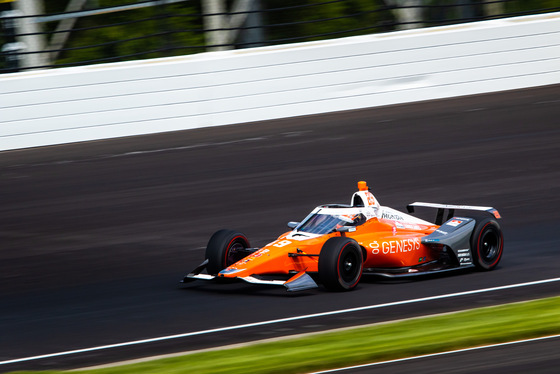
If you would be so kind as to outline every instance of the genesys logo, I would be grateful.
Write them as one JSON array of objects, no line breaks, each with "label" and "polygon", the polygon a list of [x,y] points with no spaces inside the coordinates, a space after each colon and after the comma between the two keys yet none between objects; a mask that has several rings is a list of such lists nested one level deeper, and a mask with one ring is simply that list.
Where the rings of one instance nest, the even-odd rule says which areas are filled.
[{"label": "genesys logo", "polygon": [[415,251],[420,250],[421,242],[417,237],[413,239],[392,240],[386,241],[374,241],[368,244],[372,254],[390,254],[403,253]]}]

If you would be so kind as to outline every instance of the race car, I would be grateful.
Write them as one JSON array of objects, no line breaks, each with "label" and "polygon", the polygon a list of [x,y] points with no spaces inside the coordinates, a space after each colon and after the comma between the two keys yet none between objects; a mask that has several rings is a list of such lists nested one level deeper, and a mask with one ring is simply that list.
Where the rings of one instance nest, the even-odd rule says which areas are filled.
[{"label": "race car", "polygon": [[[385,206],[381,206],[364,181],[359,181],[357,191],[352,196],[350,204],[329,204],[317,206],[302,222],[288,222],[290,231],[283,234],[277,239],[261,248],[252,248],[246,236],[239,232],[225,229],[216,232],[210,239],[206,248],[204,262],[184,277],[182,281],[236,279],[255,284],[284,286],[288,291],[299,291],[318,287],[317,282],[321,283],[326,289],[334,291],[352,290],[358,285],[363,273],[392,278],[399,278],[471,268],[485,271],[494,269],[502,257],[504,242],[502,231],[498,221],[502,218],[496,209],[488,207],[415,202],[407,206],[408,213],[413,213],[416,206],[434,209],[438,212],[433,223]],[[456,210],[471,212],[470,215],[455,216]]]}]

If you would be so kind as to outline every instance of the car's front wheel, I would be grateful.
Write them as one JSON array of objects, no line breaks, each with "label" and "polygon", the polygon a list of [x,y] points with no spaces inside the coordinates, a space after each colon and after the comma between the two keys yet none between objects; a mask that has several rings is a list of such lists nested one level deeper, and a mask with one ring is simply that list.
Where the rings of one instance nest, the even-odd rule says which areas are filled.
[{"label": "car's front wheel", "polygon": [[250,247],[249,240],[241,233],[231,230],[222,229],[213,234],[208,243],[206,249],[205,256],[208,261],[207,268],[208,273],[213,275],[217,274],[222,270],[249,255],[246,249]]},{"label": "car's front wheel", "polygon": [[353,239],[342,237],[333,237],[326,241],[321,250],[319,258],[318,269],[318,274],[321,282],[328,290],[339,291],[350,290],[356,287],[361,277],[363,268],[363,257],[361,249],[358,243]]}]

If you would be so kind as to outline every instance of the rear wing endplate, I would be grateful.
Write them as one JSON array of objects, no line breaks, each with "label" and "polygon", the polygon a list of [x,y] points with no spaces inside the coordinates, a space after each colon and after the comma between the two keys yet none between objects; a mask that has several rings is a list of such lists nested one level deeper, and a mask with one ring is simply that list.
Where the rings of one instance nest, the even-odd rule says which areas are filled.
[{"label": "rear wing endplate", "polygon": [[455,210],[462,210],[479,211],[486,212],[493,215],[497,219],[502,219],[499,213],[494,207],[487,207],[475,206],[461,205],[443,204],[433,203],[415,202],[407,205],[407,209],[409,213],[413,213],[415,207],[424,207],[433,208],[438,210],[435,223],[437,225],[441,225],[443,222],[444,213],[447,208],[448,212],[446,221],[450,219],[455,215]]}]

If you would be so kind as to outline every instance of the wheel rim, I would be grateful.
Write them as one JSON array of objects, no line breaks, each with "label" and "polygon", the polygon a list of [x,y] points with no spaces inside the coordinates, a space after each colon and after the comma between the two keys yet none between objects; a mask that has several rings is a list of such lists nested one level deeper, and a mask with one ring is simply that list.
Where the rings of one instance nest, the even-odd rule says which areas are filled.
[{"label": "wheel rim", "polygon": [[339,272],[341,279],[347,283],[353,283],[358,275],[360,270],[359,262],[359,258],[355,251],[350,250],[345,252],[341,258],[339,265]]},{"label": "wheel rim", "polygon": [[483,235],[481,239],[480,248],[480,254],[482,258],[485,262],[491,262],[496,259],[499,254],[499,248],[500,240],[498,234],[494,230],[490,230]]},{"label": "wheel rim", "polygon": [[245,246],[241,243],[237,241],[234,241],[229,247],[227,251],[226,260],[226,267],[227,267],[237,262],[243,258],[244,254],[243,250],[245,249]]}]

